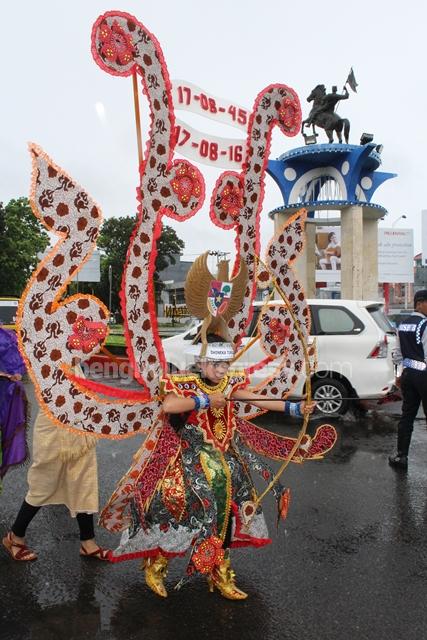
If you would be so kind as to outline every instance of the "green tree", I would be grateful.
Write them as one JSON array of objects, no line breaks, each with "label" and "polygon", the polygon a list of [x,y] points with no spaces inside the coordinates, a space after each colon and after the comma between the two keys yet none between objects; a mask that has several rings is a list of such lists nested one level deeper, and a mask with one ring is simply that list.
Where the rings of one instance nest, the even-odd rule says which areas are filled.
[{"label": "green tree", "polygon": [[[131,235],[136,222],[135,217],[124,216],[106,219],[102,226],[97,244],[103,253],[101,260],[101,281],[94,288],[95,293],[108,307],[109,301],[109,273],[111,272],[112,285],[111,290],[111,310],[120,309],[119,296],[121,285],[124,264]],[[177,235],[174,229],[164,224],[160,237],[157,242],[156,270],[154,276],[154,281],[156,296],[160,293],[162,286],[158,273],[175,261],[174,256],[182,254],[185,244]]]},{"label": "green tree", "polygon": [[37,254],[44,251],[49,244],[49,236],[38,219],[34,216],[27,198],[23,197],[17,199],[13,199],[5,206],[0,202],[0,296],[20,296],[32,272],[39,262]]}]

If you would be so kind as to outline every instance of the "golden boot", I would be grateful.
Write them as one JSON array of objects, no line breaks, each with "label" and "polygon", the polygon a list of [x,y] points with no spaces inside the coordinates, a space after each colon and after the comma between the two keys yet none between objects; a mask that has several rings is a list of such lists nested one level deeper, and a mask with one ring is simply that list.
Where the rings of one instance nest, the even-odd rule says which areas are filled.
[{"label": "golden boot", "polygon": [[223,560],[221,564],[213,570],[208,579],[209,588],[212,593],[215,587],[218,589],[222,596],[231,600],[242,600],[247,598],[247,594],[238,588],[235,583],[235,574],[230,565],[230,559],[228,558]]},{"label": "golden boot", "polygon": [[148,558],[143,561],[141,568],[145,570],[145,580],[148,587],[156,594],[161,597],[167,597],[167,592],[163,581],[167,574],[167,570],[168,562],[167,558],[160,554],[154,558]]}]

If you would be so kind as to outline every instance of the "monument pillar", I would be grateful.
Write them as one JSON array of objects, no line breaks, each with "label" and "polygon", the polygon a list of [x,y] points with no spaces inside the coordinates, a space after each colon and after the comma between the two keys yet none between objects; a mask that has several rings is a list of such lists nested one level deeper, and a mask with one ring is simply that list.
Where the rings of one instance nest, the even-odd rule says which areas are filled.
[{"label": "monument pillar", "polygon": [[363,229],[363,210],[362,206],[351,206],[342,209],[341,214],[341,297],[345,299],[363,299],[363,281],[364,273],[363,264],[364,260],[363,255],[363,242],[364,238]]}]

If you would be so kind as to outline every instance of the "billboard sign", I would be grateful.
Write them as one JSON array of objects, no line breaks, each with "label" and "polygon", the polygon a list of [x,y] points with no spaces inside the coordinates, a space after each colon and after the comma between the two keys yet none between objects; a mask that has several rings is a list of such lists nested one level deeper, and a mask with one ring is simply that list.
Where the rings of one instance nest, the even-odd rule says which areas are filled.
[{"label": "billboard sign", "polygon": [[382,283],[414,283],[414,242],[412,229],[386,228],[378,228],[378,280]]},{"label": "billboard sign", "polygon": [[316,282],[337,283],[341,282],[341,228],[338,226],[319,226],[316,230],[316,243],[315,247],[316,257]]}]

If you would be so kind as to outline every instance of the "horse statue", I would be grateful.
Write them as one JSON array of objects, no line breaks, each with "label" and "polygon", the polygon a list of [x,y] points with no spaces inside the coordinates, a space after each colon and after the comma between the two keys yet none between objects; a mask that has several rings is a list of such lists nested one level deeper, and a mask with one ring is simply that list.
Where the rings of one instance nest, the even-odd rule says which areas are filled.
[{"label": "horse statue", "polygon": [[336,104],[341,100],[348,98],[348,91],[344,88],[345,93],[338,95],[336,85],[332,89],[332,93],[326,95],[326,90],[325,85],[321,84],[315,87],[307,99],[308,102],[313,102],[313,106],[307,119],[302,122],[301,134],[306,135],[304,132],[305,127],[312,126],[313,135],[317,137],[315,126],[325,129],[330,144],[334,142],[333,133],[335,131],[339,143],[342,143],[342,133],[344,130],[344,139],[348,144],[350,128],[350,123],[348,119],[339,117],[334,111]]}]

